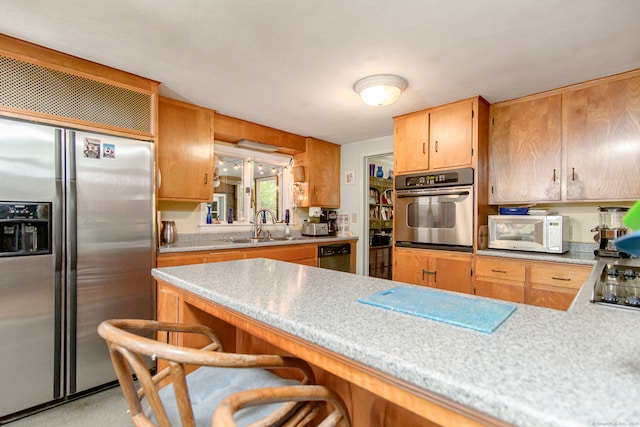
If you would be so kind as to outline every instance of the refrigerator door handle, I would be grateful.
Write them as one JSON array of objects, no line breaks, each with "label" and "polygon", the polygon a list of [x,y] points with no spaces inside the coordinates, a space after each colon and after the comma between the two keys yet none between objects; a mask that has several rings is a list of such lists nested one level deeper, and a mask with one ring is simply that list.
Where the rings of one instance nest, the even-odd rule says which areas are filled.
[{"label": "refrigerator door handle", "polygon": [[67,209],[66,231],[67,235],[67,287],[68,291],[67,298],[67,330],[66,334],[68,353],[68,361],[67,390],[72,394],[76,392],[77,336],[77,212],[76,214],[77,198],[76,163],[76,135],[74,131],[67,131],[67,195],[66,199]]},{"label": "refrigerator door handle", "polygon": [[63,284],[64,278],[64,242],[63,238],[64,228],[63,212],[64,200],[64,169],[63,165],[64,155],[64,135],[62,129],[55,129],[55,195],[53,211],[53,230],[55,277],[54,303],[55,305],[54,318],[55,324],[54,349],[54,398],[59,398],[63,396],[63,375],[62,371],[64,350],[62,337],[64,312],[63,308],[64,288]]}]

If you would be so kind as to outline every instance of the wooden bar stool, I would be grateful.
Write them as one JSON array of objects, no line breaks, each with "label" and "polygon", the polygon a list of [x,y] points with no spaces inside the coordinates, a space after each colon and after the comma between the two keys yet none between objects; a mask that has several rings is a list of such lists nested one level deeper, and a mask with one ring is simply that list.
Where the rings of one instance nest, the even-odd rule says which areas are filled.
[{"label": "wooden bar stool", "polygon": [[[336,396],[327,390],[303,388],[314,383],[313,372],[307,363],[295,357],[225,353],[219,340],[213,330],[201,325],[191,325],[135,319],[106,320],[99,325],[98,332],[107,343],[116,374],[127,403],[133,423],[137,426],[183,427],[202,426],[211,426],[213,413],[223,399],[235,393],[250,390],[258,394],[238,395],[241,403],[248,397],[262,401],[269,400],[269,396],[279,397],[297,387],[304,387],[293,394],[294,399],[274,399],[266,405],[252,406],[243,411],[241,425],[246,426],[261,420],[258,425],[301,425],[316,416],[321,401],[336,402]],[[156,334],[161,332],[199,334],[206,337],[210,343],[199,349],[177,346],[146,337],[149,332]],[[145,363],[144,355],[169,364],[153,376]],[[270,371],[277,370],[295,371],[299,380],[281,378]],[[303,390],[310,391],[310,398],[304,401],[299,397]],[[265,389],[270,392],[265,397],[253,389]],[[157,385],[162,379],[171,382],[162,388]],[[133,378],[134,373],[140,386],[138,390]],[[189,373],[194,365],[198,368]],[[327,399],[319,399],[326,394]]]}]

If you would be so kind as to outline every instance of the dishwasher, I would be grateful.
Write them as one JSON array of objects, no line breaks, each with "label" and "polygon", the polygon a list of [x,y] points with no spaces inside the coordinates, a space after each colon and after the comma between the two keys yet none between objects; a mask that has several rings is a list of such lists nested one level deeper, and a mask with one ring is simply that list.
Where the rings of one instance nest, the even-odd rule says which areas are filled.
[{"label": "dishwasher", "polygon": [[350,265],[351,251],[351,244],[348,243],[344,244],[318,245],[318,267],[329,269],[347,272],[351,271]]}]

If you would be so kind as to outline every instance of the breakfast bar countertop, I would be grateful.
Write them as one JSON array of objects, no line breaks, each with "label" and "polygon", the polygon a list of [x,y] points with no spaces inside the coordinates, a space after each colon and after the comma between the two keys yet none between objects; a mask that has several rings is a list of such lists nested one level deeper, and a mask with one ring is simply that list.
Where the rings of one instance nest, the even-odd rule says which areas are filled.
[{"label": "breakfast bar countertop", "polygon": [[[491,334],[359,303],[358,299],[399,286],[416,287],[408,284],[260,258],[254,259],[154,269],[152,273],[155,278],[279,329],[386,374],[512,425],[523,426],[565,426],[638,425],[640,419],[640,312],[604,307],[590,303],[591,289],[604,262],[599,260],[568,312],[512,303],[516,311]],[[486,299],[466,294],[471,299]]]}]

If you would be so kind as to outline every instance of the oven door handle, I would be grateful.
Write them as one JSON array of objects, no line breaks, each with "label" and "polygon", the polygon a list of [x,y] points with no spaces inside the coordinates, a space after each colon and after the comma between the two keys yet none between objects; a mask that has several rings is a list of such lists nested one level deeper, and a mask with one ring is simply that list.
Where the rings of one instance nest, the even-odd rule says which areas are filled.
[{"label": "oven door handle", "polygon": [[430,197],[445,196],[465,196],[470,194],[470,191],[442,191],[442,190],[435,192],[419,191],[411,190],[407,192],[403,192],[397,191],[397,196],[398,198],[426,196]]}]

